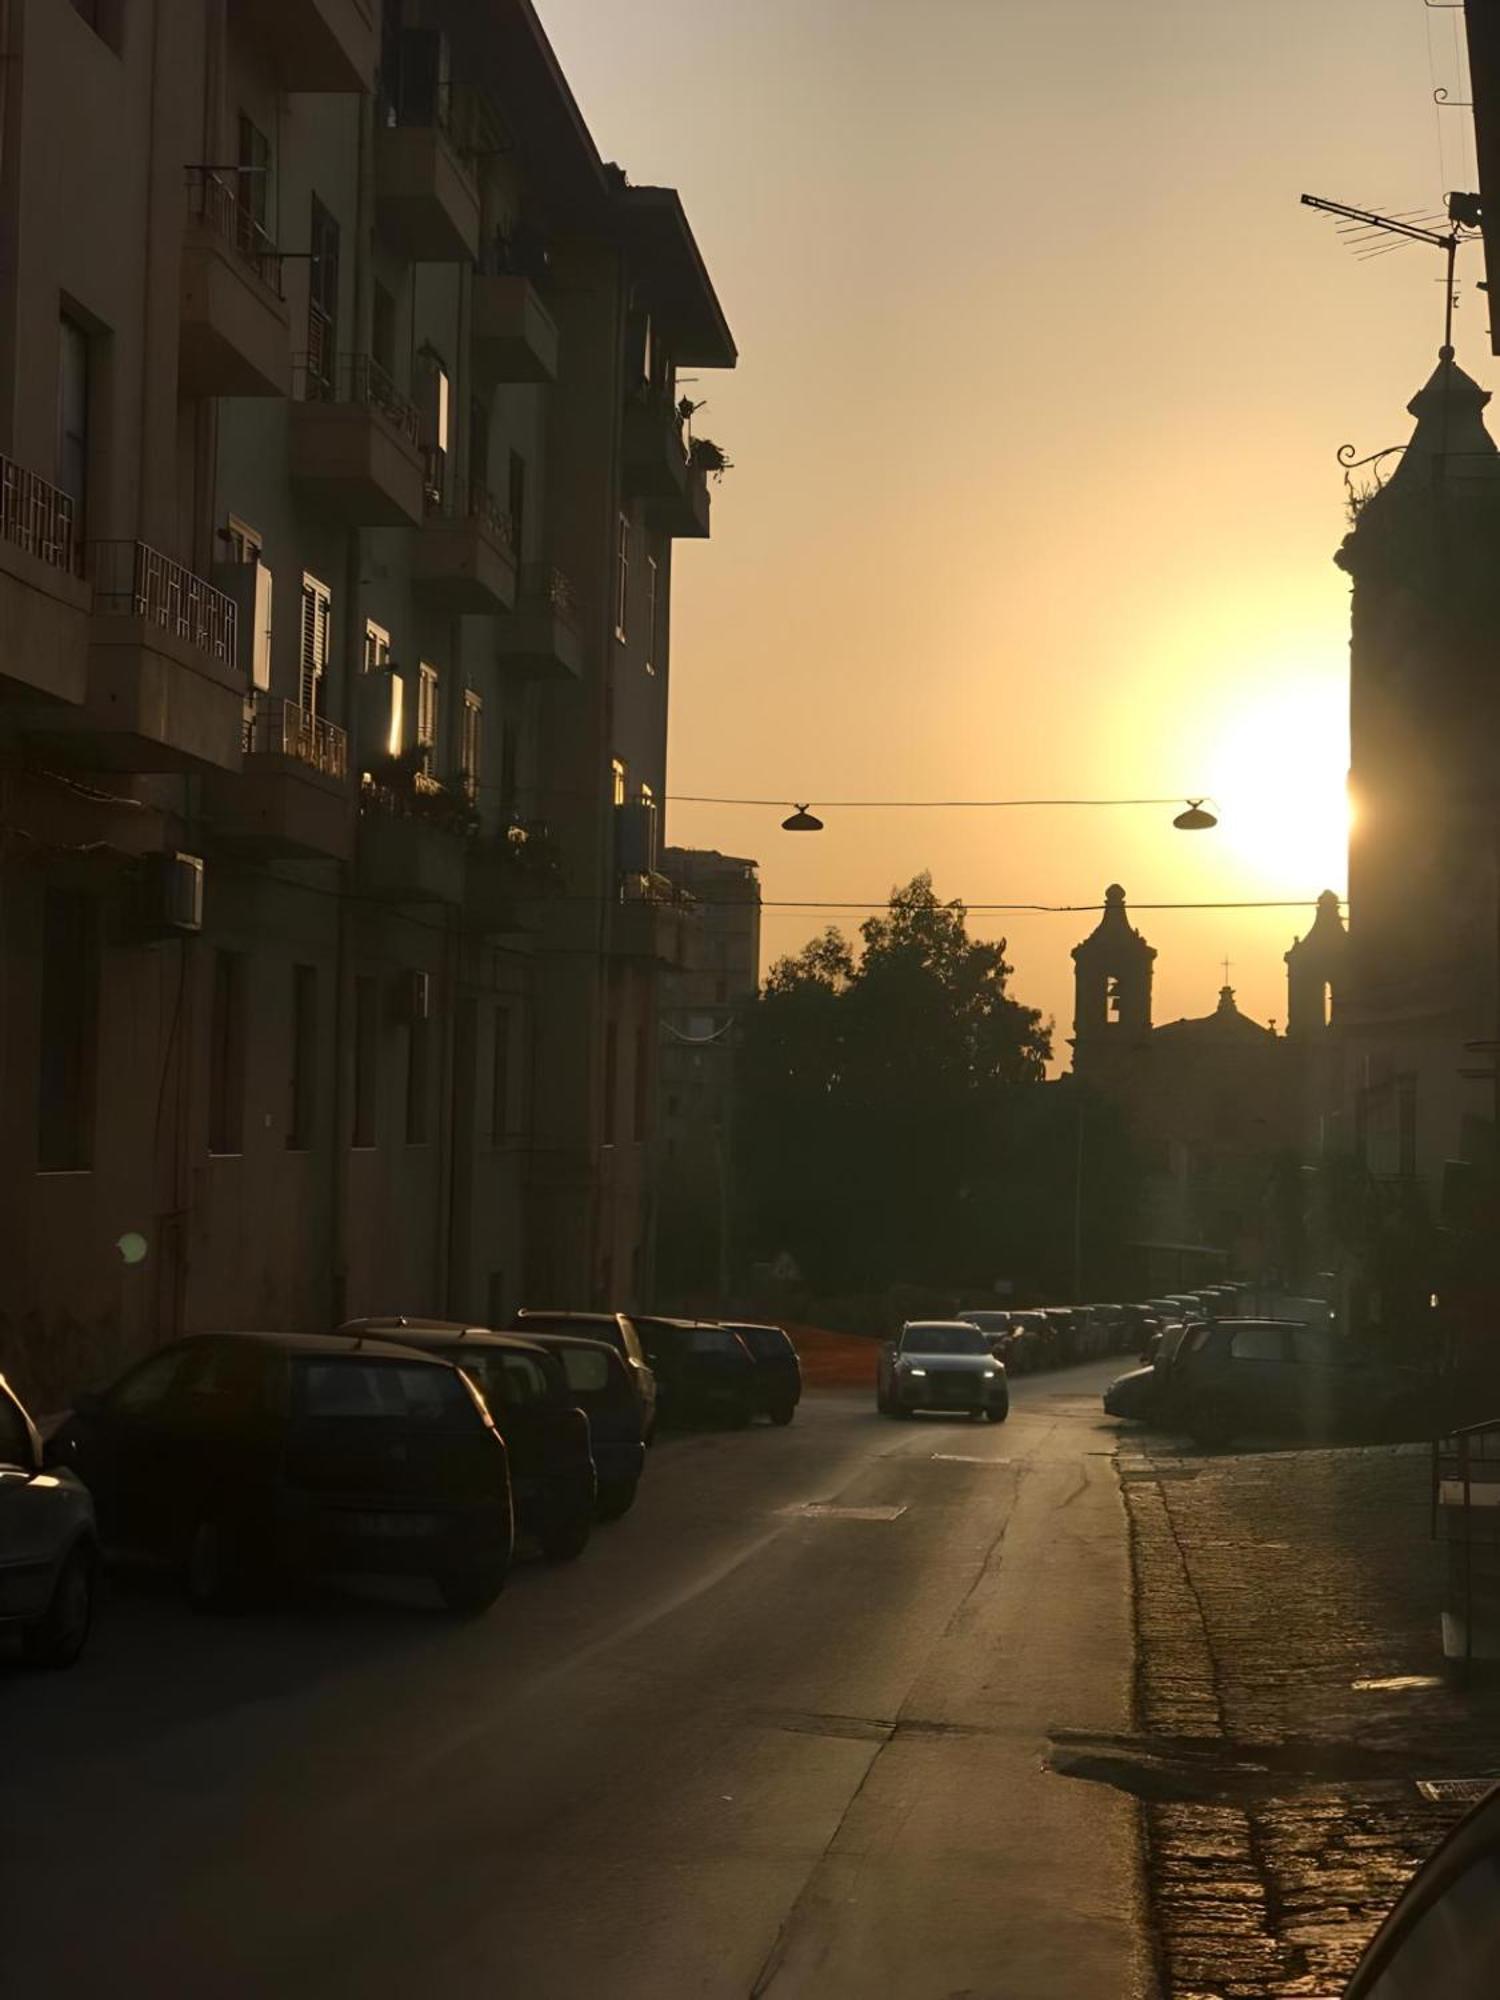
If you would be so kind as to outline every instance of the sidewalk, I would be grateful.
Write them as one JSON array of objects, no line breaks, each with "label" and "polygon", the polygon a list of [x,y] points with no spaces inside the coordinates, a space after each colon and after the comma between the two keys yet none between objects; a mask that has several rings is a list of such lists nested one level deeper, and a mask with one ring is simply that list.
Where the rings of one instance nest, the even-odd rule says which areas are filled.
[{"label": "sidewalk", "polygon": [[[1416,1779],[1500,1772],[1500,1693],[1461,1691],[1442,1678],[1439,1550],[1428,1538],[1428,1456],[1425,1446],[1184,1455],[1126,1439],[1117,1459],[1130,1523],[1136,1590],[1138,1743],[1112,1778],[1142,1796],[1163,2000],[1337,1997],[1364,1943],[1404,1882],[1463,1807],[1430,1803],[1416,1789]],[[1363,1686],[1409,1676],[1437,1678],[1425,1686]]]}]

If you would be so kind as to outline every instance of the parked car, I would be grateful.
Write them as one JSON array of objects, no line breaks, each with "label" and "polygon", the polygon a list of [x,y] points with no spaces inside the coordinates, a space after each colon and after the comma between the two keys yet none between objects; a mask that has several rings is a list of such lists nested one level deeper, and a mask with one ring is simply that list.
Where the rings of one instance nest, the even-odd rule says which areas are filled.
[{"label": "parked car", "polygon": [[876,1408],[882,1416],[907,1417],[919,1410],[960,1410],[996,1423],[1004,1420],[1009,1412],[1008,1382],[1004,1365],[993,1358],[986,1334],[964,1321],[908,1321],[895,1341],[882,1345],[877,1364]]},{"label": "parked car", "polygon": [[69,1470],[44,1470],[44,1447],[38,1430],[4,1377],[0,1375],[0,1631],[19,1633],[24,1657],[33,1665],[52,1667],[72,1666],[82,1653],[90,1631],[98,1572],[98,1543],[92,1499],[83,1483]]},{"label": "parked car", "polygon": [[632,1314],[631,1318],[657,1380],[662,1421],[679,1425],[702,1421],[725,1421],[738,1428],[749,1423],[758,1406],[755,1364],[741,1336],[725,1327],[705,1322]]},{"label": "parked car", "polygon": [[117,1558],[140,1558],[180,1567],[194,1607],[218,1608],[279,1577],[335,1570],[429,1576],[456,1613],[486,1610],[503,1588],[512,1552],[512,1506],[505,1445],[483,1402],[458,1370],[430,1355],[360,1336],[227,1333],[187,1337],[149,1356],[103,1394],[80,1394],[48,1440],[47,1459],[80,1475],[94,1496],[103,1550]]},{"label": "parked car", "polygon": [[987,1338],[992,1354],[998,1359],[1004,1360],[1013,1338],[1015,1315],[1009,1311],[990,1308],[964,1309],[956,1314],[955,1318],[978,1328]]},{"label": "parked car", "polygon": [[1038,1309],[1010,1313],[1011,1333],[1005,1347],[1005,1363],[1008,1373],[1030,1373],[1047,1364],[1050,1358],[1053,1335],[1045,1315]]},{"label": "parked car", "polygon": [[782,1328],[773,1325],[724,1322],[728,1329],[738,1335],[748,1350],[755,1365],[755,1389],[757,1413],[767,1416],[777,1425],[787,1425],[792,1422],[802,1394],[801,1364],[796,1347]]},{"label": "parked car", "polygon": [[1500,1987],[1500,1788],[1493,1785],[1439,1843],[1407,1885],[1365,1950],[1345,1991],[1345,2000],[1491,2000]]},{"label": "parked car", "polygon": [[1153,1383],[1139,1393],[1130,1389],[1127,1376],[1107,1391],[1106,1408],[1119,1415],[1135,1414],[1127,1405],[1136,1393],[1144,1397],[1150,1420],[1184,1430],[1201,1444],[1222,1444],[1247,1431],[1317,1437],[1352,1434],[1388,1436],[1423,1432],[1434,1418],[1429,1383],[1421,1372],[1372,1360],[1325,1330],[1290,1321],[1246,1318],[1187,1322],[1174,1342],[1165,1338],[1152,1369]]},{"label": "parked car", "polygon": [[604,1342],[560,1333],[536,1334],[534,1344],[556,1355],[564,1371],[572,1399],[588,1416],[597,1481],[596,1517],[613,1521],[627,1512],[634,1503],[646,1456],[639,1399],[628,1366],[618,1350]]},{"label": "parked car", "polygon": [[631,1373],[642,1412],[643,1440],[649,1447],[654,1438],[657,1420],[658,1389],[655,1374],[646,1357],[640,1336],[632,1317],[620,1313],[522,1308],[513,1317],[512,1330],[527,1335],[552,1332],[606,1342],[618,1351]]},{"label": "parked car", "polygon": [[445,1321],[394,1317],[347,1322],[340,1332],[372,1334],[438,1357],[464,1370],[481,1393],[507,1446],[516,1531],[534,1541],[550,1563],[575,1560],[589,1541],[596,1500],[596,1470],[589,1417],[578,1405],[559,1357],[531,1339]]}]

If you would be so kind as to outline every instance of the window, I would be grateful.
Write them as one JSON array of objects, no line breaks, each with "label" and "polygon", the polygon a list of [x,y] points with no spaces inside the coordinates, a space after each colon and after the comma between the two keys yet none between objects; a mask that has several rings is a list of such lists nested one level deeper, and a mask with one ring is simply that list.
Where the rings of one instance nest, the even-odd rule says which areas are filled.
[{"label": "window", "polygon": [[659,567],[656,557],[647,557],[646,569],[647,599],[645,641],[645,669],[648,674],[656,673],[657,641],[658,637]]},{"label": "window", "polygon": [[314,966],[294,965],[292,971],[290,1102],[287,1145],[290,1150],[307,1150],[312,1146],[316,1111],[317,1014],[317,972]]},{"label": "window", "polygon": [[450,378],[441,357],[429,346],[420,351],[421,434],[424,457],[426,496],[430,508],[441,508],[446,492],[446,472],[450,441]]},{"label": "window", "polygon": [[18,1405],[4,1390],[0,1388],[0,1467],[21,1469],[29,1473],[35,1470],[34,1450],[30,1431]]},{"label": "window", "polygon": [[406,1143],[410,1145],[425,1144],[428,1138],[429,1097],[430,1022],[426,1019],[414,1019],[409,1022],[407,1032],[406,1120]]},{"label": "window", "polygon": [[397,352],[396,302],[393,294],[377,280],[373,284],[371,351],[373,359],[387,376],[395,377]]},{"label": "window", "polygon": [[271,210],[271,146],[267,137],[243,111],[238,118],[237,229],[238,245],[244,255],[254,257],[269,246],[268,221]]},{"label": "window", "polygon": [[89,335],[77,321],[64,314],[59,323],[59,357],[57,485],[73,502],[73,545],[75,562],[80,562],[83,543],[87,534],[90,407],[91,400]]},{"label": "window", "polygon": [[363,672],[378,672],[390,666],[390,633],[374,620],[366,619],[363,655]]},{"label": "window", "polygon": [[522,559],[524,550],[524,533],[527,499],[527,464],[522,454],[512,448],[509,454],[507,504],[511,525],[512,545],[518,560]]},{"label": "window", "polygon": [[416,727],[416,741],[423,754],[421,761],[423,770],[430,776],[434,768],[438,725],[439,676],[437,667],[425,661],[419,664],[419,676]]},{"label": "window", "polygon": [[356,1149],[376,1146],[380,1048],[377,980],[373,976],[357,976],[353,985],[353,1118],[351,1143]]},{"label": "window", "polygon": [[43,914],[38,1123],[38,1167],[43,1172],[87,1170],[92,1164],[99,993],[99,913],[91,898],[69,892],[48,891]]},{"label": "window", "polygon": [[493,1025],[493,1056],[491,1110],[491,1127],[492,1143],[497,1146],[503,1144],[510,1130],[511,1010],[503,1005],[497,1005],[494,1012]]},{"label": "window", "polygon": [[335,396],[338,341],[339,227],[334,217],[314,195],[311,202],[309,280],[309,320],[307,342],[307,396],[330,400]]},{"label": "window", "polygon": [[262,537],[256,529],[231,514],[223,533],[230,563],[243,566],[254,565],[253,623],[250,638],[250,685],[253,690],[268,690],[271,684],[272,574],[262,559]]},{"label": "window", "polygon": [[617,639],[624,641],[627,636],[629,585],[629,538],[630,526],[628,516],[622,513],[618,516],[617,531],[615,598],[615,630]]},{"label": "window", "polygon": [[466,689],[464,693],[460,763],[462,785],[465,795],[472,803],[477,802],[481,775],[482,723],[482,696],[474,689]]},{"label": "window", "polygon": [[612,796],[612,803],[617,806],[625,805],[627,798],[627,785],[628,777],[627,766],[623,760],[616,758],[611,760]]},{"label": "window", "polygon": [[637,1143],[647,1138],[649,1109],[648,1088],[650,1073],[650,1047],[646,1027],[638,1026],[635,1033],[634,1102],[634,1137]]},{"label": "window", "polygon": [[618,1091],[619,1022],[611,1019],[606,1027],[604,1075],[603,1126],[603,1143],[607,1146],[614,1144],[616,1133],[616,1102]]},{"label": "window", "polygon": [[1236,1330],[1231,1337],[1230,1352],[1232,1359],[1261,1362],[1282,1362],[1288,1359],[1286,1340],[1282,1328],[1253,1326]]},{"label": "window", "polygon": [[302,579],[301,611],[299,645],[299,703],[305,715],[313,718],[323,710],[323,682],[331,652],[331,594],[328,587],[310,574],[304,572]]},{"label": "window", "polygon": [[214,952],[210,1025],[209,1152],[217,1154],[237,1154],[242,1150],[244,1078],[244,958],[242,953],[221,949]]}]

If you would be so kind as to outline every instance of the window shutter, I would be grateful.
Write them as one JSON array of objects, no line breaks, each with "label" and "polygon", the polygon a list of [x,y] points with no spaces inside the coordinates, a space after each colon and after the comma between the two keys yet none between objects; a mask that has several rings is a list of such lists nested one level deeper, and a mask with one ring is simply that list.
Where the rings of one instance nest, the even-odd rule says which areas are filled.
[{"label": "window shutter", "polygon": [[269,690],[271,683],[271,645],[273,582],[272,574],[264,561],[257,561],[255,568],[254,621],[251,658],[253,687],[259,691]]},{"label": "window shutter", "polygon": [[321,697],[320,684],[327,667],[330,654],[331,598],[326,588],[315,579],[305,575],[303,580],[300,640],[299,704],[306,715],[313,716],[319,713]]}]

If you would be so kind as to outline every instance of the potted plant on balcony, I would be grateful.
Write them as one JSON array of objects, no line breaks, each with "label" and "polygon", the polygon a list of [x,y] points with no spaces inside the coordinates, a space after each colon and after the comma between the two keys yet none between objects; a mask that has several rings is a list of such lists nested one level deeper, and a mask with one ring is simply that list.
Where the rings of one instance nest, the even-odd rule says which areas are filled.
[{"label": "potted plant on balcony", "polygon": [[696,436],[691,439],[688,450],[688,462],[691,470],[713,476],[716,482],[721,481],[724,472],[732,468],[733,462],[716,442],[709,438]]}]

